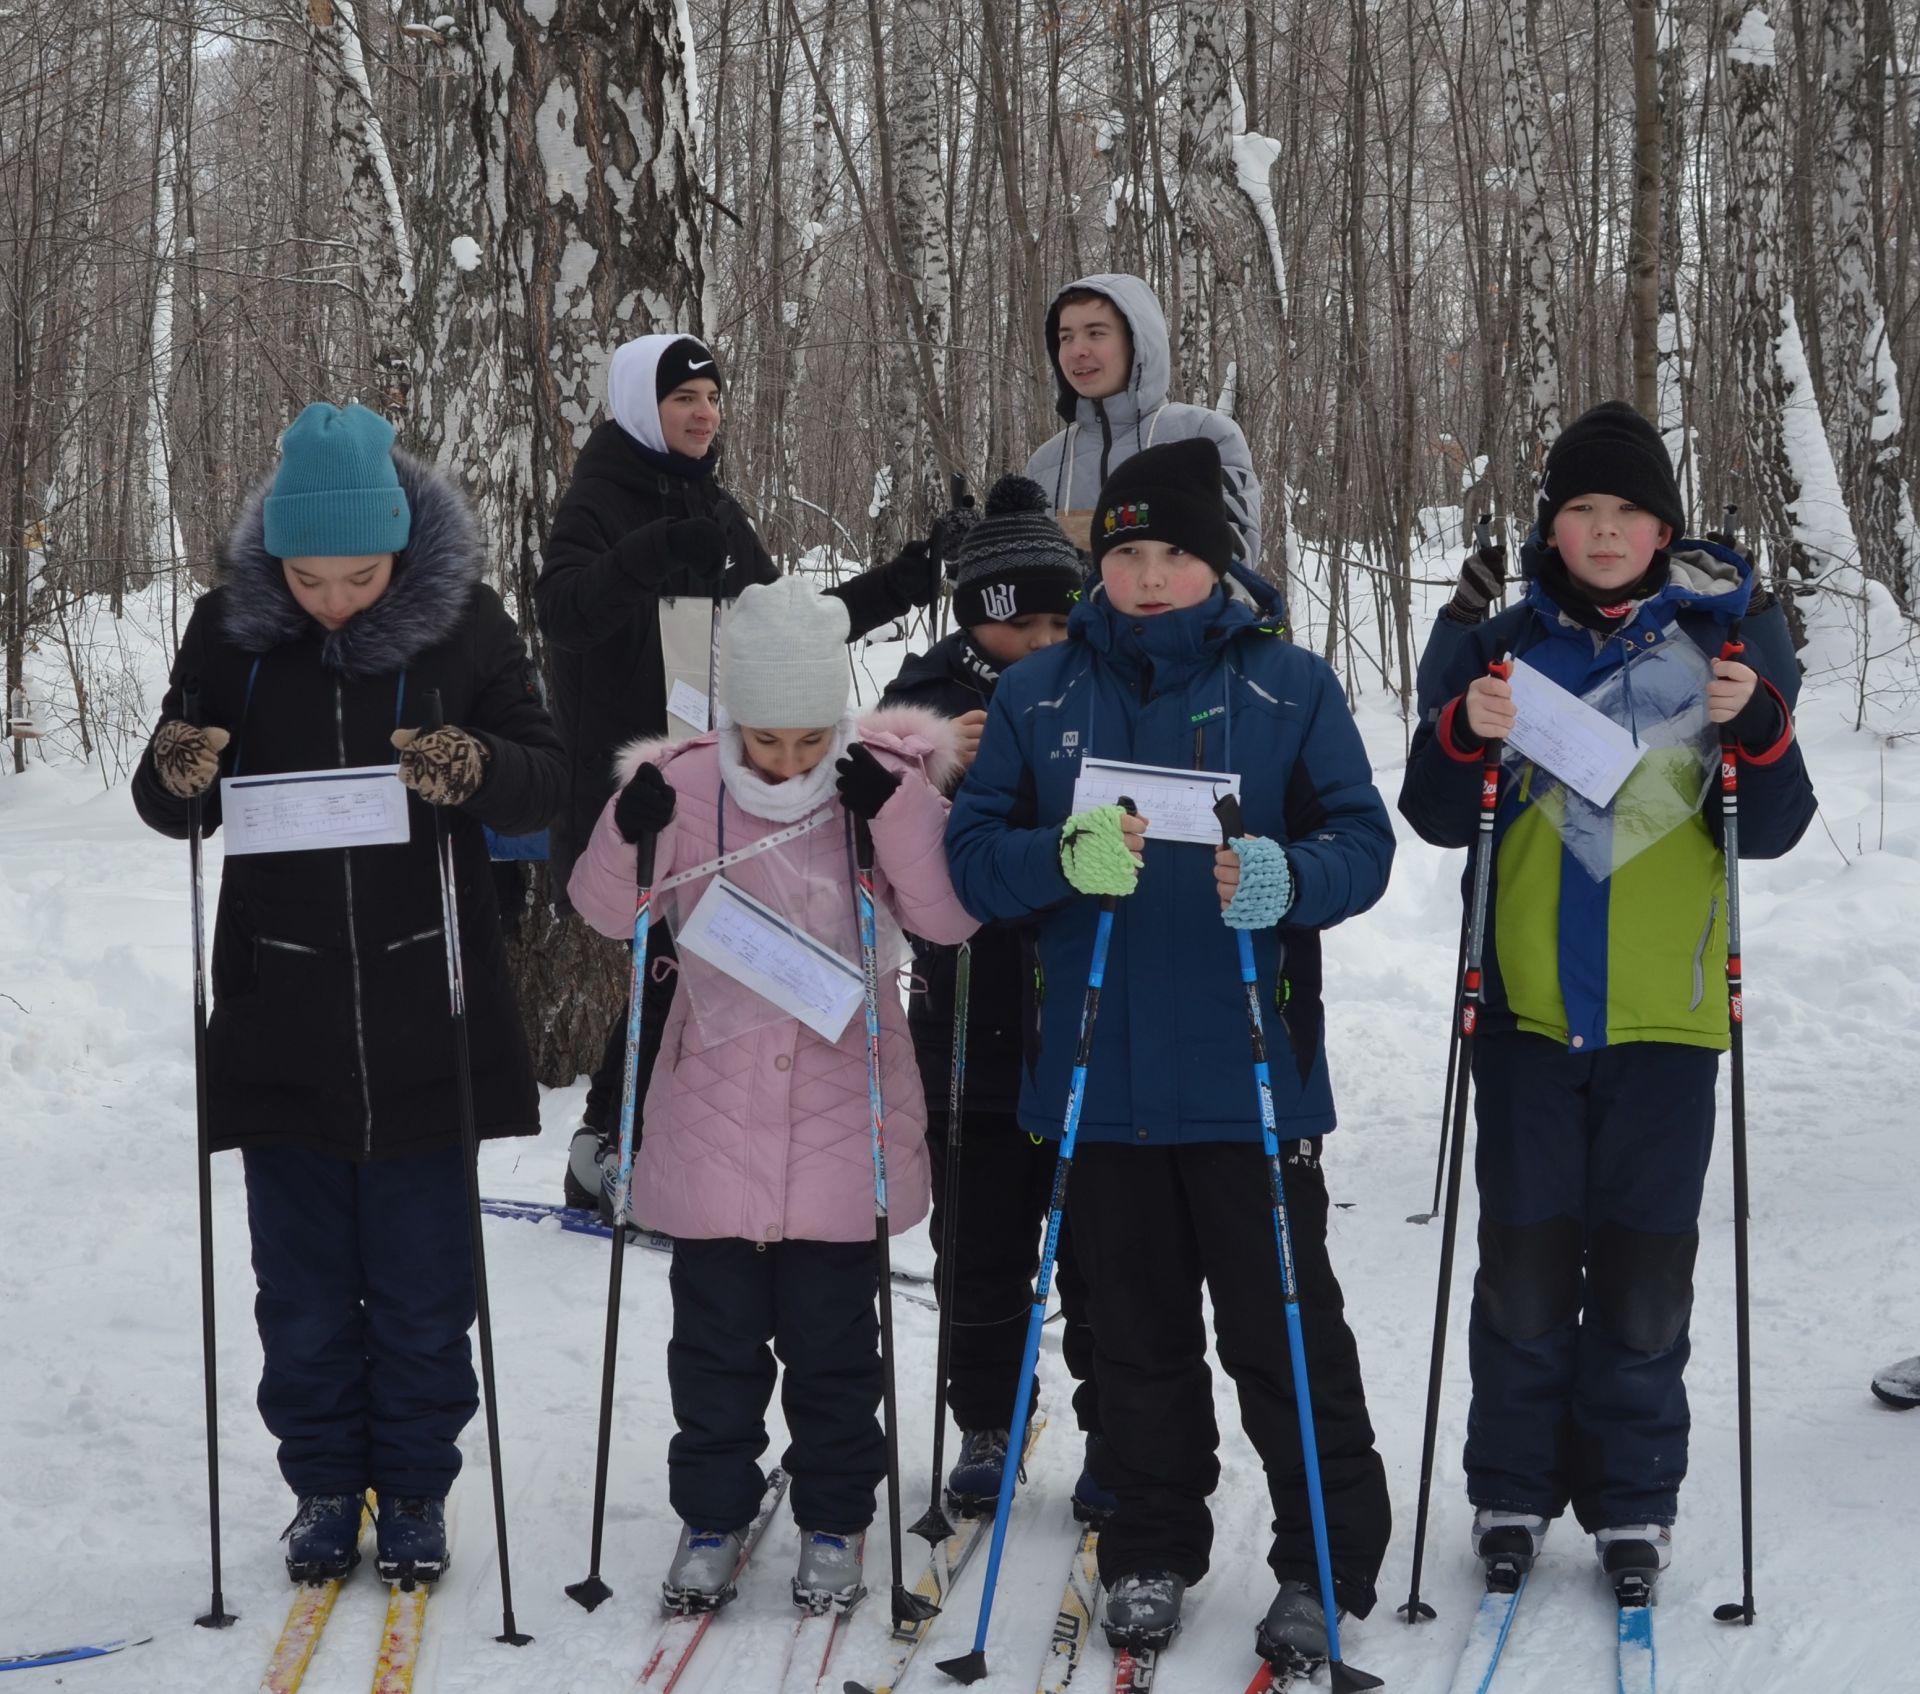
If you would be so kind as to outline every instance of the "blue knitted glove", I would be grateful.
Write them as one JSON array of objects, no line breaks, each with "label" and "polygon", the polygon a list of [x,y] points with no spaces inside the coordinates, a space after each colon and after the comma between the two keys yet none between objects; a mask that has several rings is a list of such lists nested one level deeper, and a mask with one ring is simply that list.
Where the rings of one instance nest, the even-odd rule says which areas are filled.
[{"label": "blue knitted glove", "polygon": [[1230,844],[1241,860],[1241,877],[1233,897],[1221,915],[1228,927],[1251,930],[1272,927],[1283,919],[1293,900],[1293,882],[1289,862],[1280,843],[1266,837],[1234,837]]}]

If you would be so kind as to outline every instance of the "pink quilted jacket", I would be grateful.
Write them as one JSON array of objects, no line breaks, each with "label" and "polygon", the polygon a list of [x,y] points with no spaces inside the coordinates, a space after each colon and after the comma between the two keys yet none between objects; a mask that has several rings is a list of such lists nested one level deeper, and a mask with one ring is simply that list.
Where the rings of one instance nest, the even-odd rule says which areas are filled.
[{"label": "pink quilted jacket", "polygon": [[[687,1238],[870,1240],[875,1219],[864,1014],[857,1009],[838,1043],[829,1043],[794,1018],[777,1014],[745,1034],[707,1042],[684,981],[675,994],[645,1105],[643,1141],[636,1161],[635,1211],[652,1227]],[[948,806],[940,791],[954,770],[956,740],[950,721],[919,707],[899,706],[874,711],[858,721],[857,738],[904,780],[873,821],[877,896],[907,930],[932,942],[959,943],[977,927],[951,890],[942,843]],[[718,856],[718,805],[725,804],[725,849],[729,852],[784,827],[746,814],[723,789],[717,735],[711,732],[676,742],[635,743],[617,761],[622,786],[644,759],[658,764],[677,793],[676,816],[657,840],[655,883]],[[882,1079],[891,1232],[900,1233],[925,1216],[930,1195],[925,1103],[901,999],[891,976],[883,974],[880,996]],[[852,912],[845,815],[829,787],[830,819],[799,839],[728,870],[727,880],[804,925],[807,894],[839,889]],[[569,881],[572,904],[594,927],[611,937],[631,937],[636,854],[619,836],[609,800]],[[680,911],[689,912],[711,879],[702,878],[673,893]]]}]

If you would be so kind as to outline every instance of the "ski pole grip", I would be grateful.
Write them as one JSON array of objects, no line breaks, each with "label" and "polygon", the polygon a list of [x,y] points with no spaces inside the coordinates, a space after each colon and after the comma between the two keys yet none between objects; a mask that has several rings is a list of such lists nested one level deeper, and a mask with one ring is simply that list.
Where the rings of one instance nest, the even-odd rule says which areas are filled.
[{"label": "ski pole grip", "polygon": [[440,691],[436,688],[424,692],[423,698],[421,732],[426,733],[446,726]]},{"label": "ski pole grip", "polygon": [[1223,845],[1230,845],[1233,838],[1244,833],[1240,806],[1237,796],[1226,792],[1215,802],[1213,810],[1222,828]]},{"label": "ski pole grip", "polygon": [[185,722],[194,727],[202,727],[200,719],[200,677],[195,675],[184,682],[182,689],[182,714]]},{"label": "ski pole grip", "polygon": [[1475,546],[1482,554],[1493,550],[1491,527],[1491,513],[1483,512],[1478,515],[1475,530]]},{"label": "ski pole grip", "polygon": [[1725,640],[1719,655],[1720,659],[1731,661],[1739,658],[1745,649],[1741,634],[1741,620],[1736,618],[1730,622]]},{"label": "ski pole grip", "polygon": [[874,847],[870,824],[866,819],[855,816],[854,821],[856,860],[859,869],[870,873],[874,867]]},{"label": "ski pole grip", "polygon": [[636,889],[649,890],[654,882],[657,840],[657,834],[650,832],[641,836],[635,844],[636,858]]}]

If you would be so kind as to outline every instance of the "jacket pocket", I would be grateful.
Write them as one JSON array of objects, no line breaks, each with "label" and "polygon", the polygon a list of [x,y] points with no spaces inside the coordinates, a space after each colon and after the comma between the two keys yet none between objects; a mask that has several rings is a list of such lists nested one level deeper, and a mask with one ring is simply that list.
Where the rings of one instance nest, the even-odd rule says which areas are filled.
[{"label": "jacket pocket", "polygon": [[1699,1009],[1705,997],[1705,958],[1719,913],[1720,899],[1718,895],[1710,896],[1706,920],[1692,957],[1692,996],[1689,1006],[1689,1011]]}]

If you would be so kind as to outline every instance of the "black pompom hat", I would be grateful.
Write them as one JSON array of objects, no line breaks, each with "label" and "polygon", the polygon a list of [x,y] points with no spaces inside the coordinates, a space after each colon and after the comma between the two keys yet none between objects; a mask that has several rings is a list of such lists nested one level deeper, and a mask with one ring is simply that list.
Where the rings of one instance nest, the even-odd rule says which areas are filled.
[{"label": "black pompom hat", "polygon": [[954,619],[962,628],[1033,614],[1068,614],[1082,586],[1084,574],[1077,550],[1052,517],[1047,493],[1039,484],[1021,475],[1002,476],[989,491],[983,515],[972,525],[960,547],[953,598]]}]

